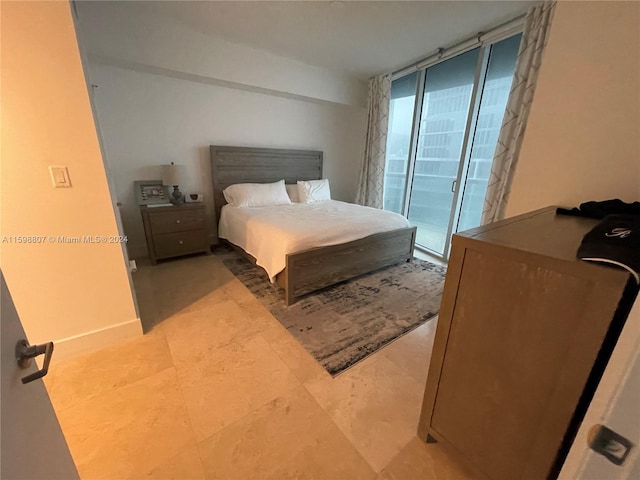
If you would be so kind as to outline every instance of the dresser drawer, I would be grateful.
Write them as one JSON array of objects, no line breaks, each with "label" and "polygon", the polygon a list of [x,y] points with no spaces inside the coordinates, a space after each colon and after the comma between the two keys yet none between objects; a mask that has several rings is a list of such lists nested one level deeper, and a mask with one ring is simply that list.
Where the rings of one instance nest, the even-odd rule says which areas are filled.
[{"label": "dresser drawer", "polygon": [[160,258],[165,258],[192,253],[205,252],[208,250],[207,239],[205,233],[201,230],[191,231],[154,235],[153,241],[155,249],[155,257]]},{"label": "dresser drawer", "polygon": [[204,227],[204,212],[200,209],[195,210],[159,212],[149,215],[149,222],[153,235],[160,234],[203,229]]}]

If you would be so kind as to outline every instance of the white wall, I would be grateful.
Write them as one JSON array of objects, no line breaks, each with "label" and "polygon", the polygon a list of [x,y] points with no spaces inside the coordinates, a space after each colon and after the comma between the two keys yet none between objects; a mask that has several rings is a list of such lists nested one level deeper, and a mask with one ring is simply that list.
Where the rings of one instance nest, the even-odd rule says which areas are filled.
[{"label": "white wall", "polygon": [[[55,359],[82,351],[92,350],[122,339],[143,334],[137,316],[121,245],[117,243],[59,243],[58,237],[104,236],[108,238],[119,235],[93,119],[69,5],[65,2],[1,2],[1,88],[2,104],[0,226],[2,239],[0,263],[23,325],[31,343],[56,342]],[[48,165],[68,166],[72,188],[53,188]],[[23,243],[16,240],[23,237],[42,239],[37,243]]]},{"label": "white wall", "polygon": [[324,151],[324,174],[330,179],[333,198],[353,201],[357,185],[366,126],[366,111],[361,108],[323,102],[307,101],[170,77],[111,66],[92,63],[90,69],[91,82],[99,86],[95,90],[95,102],[106,152],[112,172],[118,200],[124,205],[121,210],[124,229],[129,237],[129,253],[134,258],[147,254],[140,213],[133,194],[133,180],[161,179],[160,165],[171,161],[187,165],[189,178],[181,188],[184,193],[203,192],[210,214],[212,210],[212,189],[209,150],[210,144],[283,148],[317,149]]},{"label": "white wall", "polygon": [[282,148],[316,149],[324,151],[324,174],[330,181],[334,198],[353,202],[355,198],[366,126],[366,85],[358,79],[201,33],[155,13],[153,3],[99,2],[78,2],[80,41],[89,58],[91,82],[96,85],[94,99],[104,145],[122,215],[123,227],[129,238],[129,255],[134,258],[146,255],[146,247],[140,213],[133,194],[133,181],[161,179],[161,164],[172,162],[187,165],[188,178],[180,188],[185,193],[203,193],[209,213],[213,215],[209,144]]},{"label": "white wall", "polygon": [[108,2],[77,2],[82,36],[84,46],[94,59],[141,69],[149,66],[164,69],[170,72],[180,72],[237,84],[240,87],[254,87],[338,103],[359,106],[364,106],[366,102],[366,87],[361,81],[341,73],[314,66],[243,45],[235,44],[210,35],[205,35],[184,25],[155,13],[153,2]]},{"label": "white wall", "polygon": [[629,202],[640,198],[640,2],[558,2],[516,171],[506,215],[511,216],[548,205],[576,206],[585,201],[619,198]]}]

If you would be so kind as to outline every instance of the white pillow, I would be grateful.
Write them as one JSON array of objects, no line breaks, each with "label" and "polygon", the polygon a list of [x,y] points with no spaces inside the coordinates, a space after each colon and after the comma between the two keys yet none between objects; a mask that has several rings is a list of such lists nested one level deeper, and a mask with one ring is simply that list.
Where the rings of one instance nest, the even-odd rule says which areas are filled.
[{"label": "white pillow", "polygon": [[267,206],[287,204],[292,203],[285,188],[284,179],[280,181],[266,184],[255,183],[233,184],[223,190],[223,195],[229,205],[236,207],[248,207]]},{"label": "white pillow", "polygon": [[287,184],[285,185],[287,193],[292,203],[298,203],[299,201],[298,188],[297,184]]},{"label": "white pillow", "polygon": [[323,180],[297,181],[299,201],[302,203],[313,203],[323,201],[331,200],[330,188],[328,179],[321,179]]}]

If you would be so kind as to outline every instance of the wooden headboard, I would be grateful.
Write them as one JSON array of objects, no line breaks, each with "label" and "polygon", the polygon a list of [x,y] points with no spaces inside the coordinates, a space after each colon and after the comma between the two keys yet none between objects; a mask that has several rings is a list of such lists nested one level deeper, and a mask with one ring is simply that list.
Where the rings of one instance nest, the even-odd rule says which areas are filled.
[{"label": "wooden headboard", "polygon": [[227,186],[238,183],[271,183],[284,179],[286,184],[294,184],[299,180],[316,180],[322,178],[323,152],[319,151],[242,147],[217,146],[211,145],[210,149],[213,186],[213,197],[217,222],[220,217],[220,210],[226,203],[222,192]]}]

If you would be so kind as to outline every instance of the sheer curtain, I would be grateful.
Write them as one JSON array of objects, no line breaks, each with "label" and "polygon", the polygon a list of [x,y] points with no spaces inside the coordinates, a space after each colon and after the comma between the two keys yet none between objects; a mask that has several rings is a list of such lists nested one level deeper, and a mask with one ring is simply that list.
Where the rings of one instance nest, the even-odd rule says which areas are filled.
[{"label": "sheer curtain", "polygon": [[547,42],[556,2],[546,2],[528,10],[522,41],[519,49],[515,73],[494,156],[482,213],[482,225],[490,223],[503,218],[520,149],[534,93],[544,48]]},{"label": "sheer curtain", "polygon": [[383,205],[383,188],[387,133],[388,127],[391,84],[391,74],[387,74],[369,78],[368,101],[368,121],[362,165],[358,190],[355,203],[382,209]]}]

